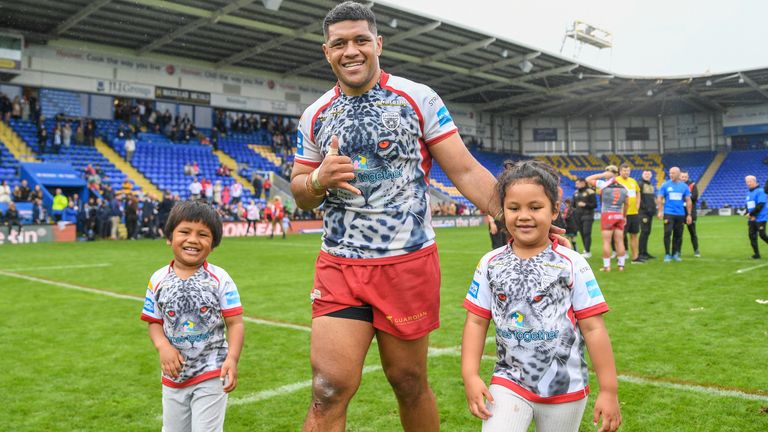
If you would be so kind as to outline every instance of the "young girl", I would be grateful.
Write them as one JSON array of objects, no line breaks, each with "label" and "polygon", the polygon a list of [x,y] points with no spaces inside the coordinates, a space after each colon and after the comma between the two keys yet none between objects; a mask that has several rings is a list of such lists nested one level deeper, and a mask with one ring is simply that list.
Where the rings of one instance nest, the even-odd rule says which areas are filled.
[{"label": "young girl", "polygon": [[[530,160],[516,163],[501,173],[497,187],[503,210],[505,225],[512,239],[509,244],[484,255],[476,270],[463,306],[468,310],[462,342],[462,372],[469,408],[473,415],[483,419],[483,431],[526,432],[531,422],[535,422],[537,432],[577,432],[587,401],[589,376],[582,346],[586,343],[600,387],[593,414],[595,426],[602,416],[601,432],[616,431],[621,422],[617,391],[617,381],[612,348],[602,316],[608,308],[588,263],[578,253],[559,245],[549,237],[550,226],[558,213],[558,175],[542,162]],[[496,328],[497,360],[489,389],[478,373],[489,323],[492,319]]]}]

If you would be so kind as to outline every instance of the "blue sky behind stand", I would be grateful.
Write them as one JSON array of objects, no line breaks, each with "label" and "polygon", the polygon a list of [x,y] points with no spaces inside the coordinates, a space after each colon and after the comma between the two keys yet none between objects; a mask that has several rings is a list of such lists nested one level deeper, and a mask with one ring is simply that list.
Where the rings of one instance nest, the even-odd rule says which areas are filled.
[{"label": "blue sky behind stand", "polygon": [[[458,24],[552,53],[559,53],[566,29],[575,20],[581,20],[613,34],[613,50],[601,50],[585,45],[577,60],[588,65],[624,75],[639,76],[663,76],[696,75],[768,67],[768,52],[763,45],[768,38],[768,26],[763,22],[768,13],[768,2],[764,0],[733,0],[728,2],[708,0],[551,0],[537,2],[530,0],[386,0],[381,2]],[[572,57],[575,51],[573,41],[568,41],[563,52],[563,56]]]}]

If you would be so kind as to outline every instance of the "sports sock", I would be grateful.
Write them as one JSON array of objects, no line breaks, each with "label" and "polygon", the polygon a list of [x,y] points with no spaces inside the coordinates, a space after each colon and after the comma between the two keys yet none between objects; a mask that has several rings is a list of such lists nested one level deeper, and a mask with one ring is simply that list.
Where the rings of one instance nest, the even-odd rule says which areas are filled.
[{"label": "sports sock", "polygon": [[604,267],[609,268],[611,265],[611,259],[609,258],[603,258],[603,261]]}]

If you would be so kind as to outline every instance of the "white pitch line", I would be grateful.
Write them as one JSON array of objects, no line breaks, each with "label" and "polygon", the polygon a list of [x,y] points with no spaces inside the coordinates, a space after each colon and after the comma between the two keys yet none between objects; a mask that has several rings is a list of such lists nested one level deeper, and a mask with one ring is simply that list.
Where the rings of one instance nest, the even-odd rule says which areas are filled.
[{"label": "white pitch line", "polygon": [[[31,281],[73,290],[106,296],[116,298],[124,299],[143,302],[145,298],[132,295],[121,294],[99,289],[80,286],[63,282],[53,281],[32,276],[14,273],[0,269],[0,275]],[[311,328],[308,326],[273,321],[243,316],[243,320],[252,323],[275,327],[284,328],[306,332],[310,332]]]},{"label": "white pitch line", "polygon": [[705,386],[689,384],[680,384],[663,381],[659,381],[631,376],[623,375],[618,376],[619,381],[627,382],[636,384],[656,386],[668,389],[681,390],[689,392],[699,393],[724,397],[731,397],[764,402],[768,402],[768,396],[764,395],[754,394],[747,393],[735,390],[728,390]]},{"label": "white pitch line", "polygon": [[745,273],[752,270],[763,267],[768,266],[768,263],[764,263],[766,264],[761,264],[759,265],[746,268],[737,270],[736,273],[736,274],[740,274]]},{"label": "white pitch line", "polygon": [[113,265],[109,263],[97,263],[95,264],[81,264],[50,266],[27,267],[23,268],[7,269],[3,269],[11,272],[23,271],[40,270],[58,270],[62,269],[85,268],[108,267]]}]

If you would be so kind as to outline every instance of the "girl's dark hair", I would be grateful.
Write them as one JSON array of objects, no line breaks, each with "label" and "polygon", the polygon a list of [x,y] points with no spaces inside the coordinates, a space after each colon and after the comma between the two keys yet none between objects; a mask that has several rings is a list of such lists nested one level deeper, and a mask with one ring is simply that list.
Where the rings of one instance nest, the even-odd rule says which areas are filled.
[{"label": "girl's dark hair", "polygon": [[323,31],[325,39],[328,40],[328,30],[331,25],[345,21],[360,21],[364,20],[368,22],[369,29],[375,36],[377,33],[377,28],[375,16],[369,8],[359,3],[352,1],[345,1],[332,9],[328,12],[323,21]]},{"label": "girl's dark hair", "polygon": [[542,186],[551,203],[553,211],[557,211],[559,208],[558,196],[559,178],[559,173],[552,167],[538,160],[533,159],[504,164],[505,170],[498,176],[497,188],[496,192],[500,200],[500,205],[503,210],[504,202],[507,188],[511,185],[518,183],[533,183]]},{"label": "girl's dark hair", "polygon": [[199,222],[207,226],[211,231],[213,238],[212,249],[216,247],[220,244],[223,234],[223,229],[220,217],[212,206],[201,201],[190,200],[176,203],[173,207],[168,217],[164,230],[164,234],[167,239],[171,240],[174,229],[183,222]]}]

